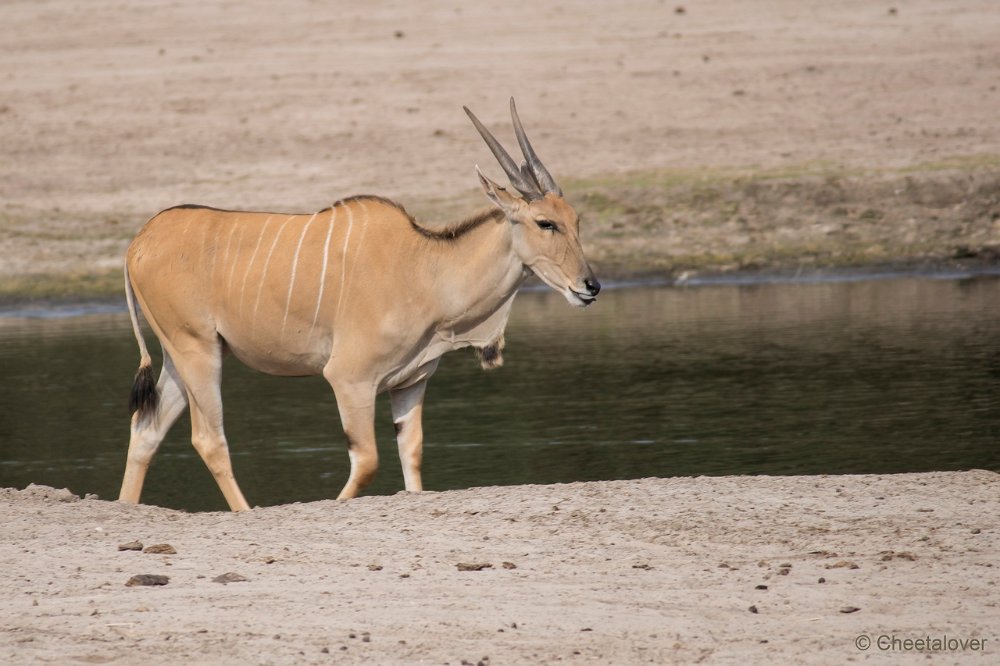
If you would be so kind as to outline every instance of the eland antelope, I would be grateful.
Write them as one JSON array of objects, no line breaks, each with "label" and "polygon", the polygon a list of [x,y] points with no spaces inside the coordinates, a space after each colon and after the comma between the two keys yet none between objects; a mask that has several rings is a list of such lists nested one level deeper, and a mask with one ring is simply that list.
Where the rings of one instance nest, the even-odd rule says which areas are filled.
[{"label": "eland antelope", "polygon": [[[188,204],[164,210],[149,220],[127,248],[124,289],[141,358],[130,396],[131,432],[120,501],[138,503],[149,463],[166,433],[186,406],[190,409],[193,444],[214,477],[232,511],[250,508],[235,480],[224,430],[220,387],[222,360],[229,352],[256,371],[285,376],[323,375],[334,391],[350,459],[350,475],[338,498],[353,498],[373,479],[378,463],[374,425],[375,395],[389,391],[406,491],[421,491],[422,409],[426,384],[445,352],[468,346],[477,348],[483,368],[500,366],[504,330],[518,286],[533,273],[577,307],[592,304],[601,288],[579,245],[579,218],[529,144],[511,98],[511,118],[524,159],[519,166],[469,109],[464,108],[520,196],[492,181],[476,166],[479,183],[493,207],[451,226],[430,228],[419,223],[395,202],[374,195],[352,196],[312,215],[230,211]],[[162,345],[163,367],[155,383],[150,356],[139,327],[137,305]]]}]

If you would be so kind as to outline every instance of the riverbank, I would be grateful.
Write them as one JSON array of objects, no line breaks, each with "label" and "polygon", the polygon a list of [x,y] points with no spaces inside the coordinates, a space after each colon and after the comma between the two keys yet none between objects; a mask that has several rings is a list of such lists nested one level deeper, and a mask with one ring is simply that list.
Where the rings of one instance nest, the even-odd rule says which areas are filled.
[{"label": "riverbank", "polygon": [[[584,243],[590,260],[604,282],[623,281],[689,282],[699,278],[714,280],[736,275],[746,276],[901,273],[983,271],[1000,266],[1000,156],[892,171],[864,172],[811,167],[790,176],[787,170],[670,170],[569,182],[571,198],[584,220]],[[85,238],[68,235],[64,242],[48,243],[45,274],[11,264],[0,275],[0,306],[39,301],[68,302],[119,298],[122,292],[121,261],[128,239],[123,237],[91,258],[90,269],[74,258]],[[417,202],[426,220],[451,219],[479,205],[474,192],[450,201]]]},{"label": "riverbank", "polygon": [[[737,270],[695,270],[659,275],[654,273],[638,277],[602,278],[602,291],[669,287],[682,288],[771,285],[785,284],[810,285],[913,279],[950,280],[965,280],[1000,276],[1000,263],[967,257],[967,259],[905,261],[857,266],[794,266]],[[59,282],[59,276],[50,276],[57,287],[50,291],[37,289],[0,294],[0,320],[57,319],[99,314],[127,313],[122,285],[114,285],[113,275],[108,277],[108,291],[68,291],[68,283]],[[529,279],[519,293],[545,292],[551,289],[536,279]]]},{"label": "riverbank", "polygon": [[507,144],[512,142],[505,104],[515,94],[529,134],[572,203],[583,213],[583,245],[603,280],[818,268],[1000,262],[1000,128],[993,117],[1000,95],[995,41],[1000,15],[988,2],[915,0],[903,7],[783,0],[760,9],[732,0],[696,7],[640,2],[619,3],[611,13],[603,4],[572,0],[544,11],[524,0],[486,9],[433,2],[413,6],[283,8],[252,1],[237,26],[225,11],[190,0],[154,6],[97,0],[82,11],[68,3],[11,3],[4,16],[11,36],[0,48],[0,140],[7,158],[0,163],[0,299],[79,299],[120,294],[122,252],[146,219],[165,207],[188,202],[238,209],[315,211],[353,193],[376,193],[398,200],[424,221],[449,221],[485,206],[472,169],[477,162],[494,177],[500,172],[460,108],[468,104]]},{"label": "riverbank", "polygon": [[[880,635],[902,640],[947,637],[967,642],[933,655],[945,661],[998,654],[1000,616],[995,591],[1000,579],[1000,474],[970,472],[861,476],[684,478],[485,488],[268,507],[244,514],[186,513],[149,506],[125,506],[42,487],[0,490],[0,593],[7,600],[0,611],[0,656],[5,663],[74,660],[87,663],[494,663],[769,663],[784,662],[838,663],[881,658]],[[119,550],[135,540],[147,547],[168,544],[176,554]],[[126,585],[133,575],[166,576],[162,586]]]}]

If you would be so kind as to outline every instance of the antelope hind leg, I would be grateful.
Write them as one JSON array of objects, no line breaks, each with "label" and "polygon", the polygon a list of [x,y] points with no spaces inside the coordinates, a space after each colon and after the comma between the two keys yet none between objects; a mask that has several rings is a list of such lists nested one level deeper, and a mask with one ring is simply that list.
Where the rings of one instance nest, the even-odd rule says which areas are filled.
[{"label": "antelope hind leg", "polygon": [[192,398],[191,410],[192,432],[192,443],[213,476],[231,509],[235,511],[249,510],[250,508],[237,483],[232,468],[228,445],[222,426],[220,399],[218,411],[211,404],[205,407]]},{"label": "antelope hind leg", "polygon": [[223,410],[221,394],[221,371],[223,352],[221,340],[216,339],[199,345],[189,345],[184,355],[173,354],[176,367],[187,389],[192,423],[192,443],[213,476],[231,509],[237,511],[250,509],[235,479],[223,426]]},{"label": "antelope hind leg", "polygon": [[138,504],[149,465],[160,444],[173,424],[187,405],[187,396],[170,356],[164,351],[163,364],[157,386],[159,399],[156,411],[153,415],[140,421],[138,413],[133,414],[126,466],[118,501]]}]

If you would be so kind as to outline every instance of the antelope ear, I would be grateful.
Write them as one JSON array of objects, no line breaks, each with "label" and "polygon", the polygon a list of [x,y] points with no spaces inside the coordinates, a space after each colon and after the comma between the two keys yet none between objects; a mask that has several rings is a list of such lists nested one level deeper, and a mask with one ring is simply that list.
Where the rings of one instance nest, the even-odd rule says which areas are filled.
[{"label": "antelope ear", "polygon": [[483,190],[487,197],[508,216],[512,215],[520,209],[523,204],[523,200],[510,194],[507,190],[484,175],[477,164],[476,172]]}]

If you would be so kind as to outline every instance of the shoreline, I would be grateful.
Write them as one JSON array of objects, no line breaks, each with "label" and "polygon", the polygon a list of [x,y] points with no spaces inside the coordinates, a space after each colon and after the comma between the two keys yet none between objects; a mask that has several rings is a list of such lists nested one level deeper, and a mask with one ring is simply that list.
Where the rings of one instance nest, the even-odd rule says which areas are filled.
[{"label": "shoreline", "polygon": [[[583,245],[589,261],[606,284],[715,284],[866,279],[868,275],[993,272],[1000,270],[1000,155],[979,155],[901,168],[852,169],[845,166],[791,165],[781,169],[689,168],[616,174],[568,181],[569,199],[584,221]],[[47,232],[24,232],[25,218],[7,216],[12,229],[0,231],[0,245],[8,243],[10,262],[0,270],[0,310],[27,304],[114,301],[122,291],[121,256],[139,227],[121,225],[122,214],[105,213],[116,221],[114,233],[99,242],[87,239],[97,232],[90,224],[55,225]],[[484,208],[481,196],[470,192],[445,199],[417,199],[412,209],[428,225]],[[24,242],[46,257],[42,262],[24,263],[19,257]],[[44,248],[32,234],[53,236]]]},{"label": "shoreline", "polygon": [[[634,277],[612,277],[602,280],[602,289],[607,290],[642,288],[685,288],[774,285],[804,285],[900,279],[932,279],[959,280],[996,277],[1000,276],[1000,262],[975,260],[929,261],[904,261],[857,266],[823,267],[778,267],[767,269],[723,271],[684,271],[677,273],[652,273]],[[0,295],[0,319],[35,318],[65,318],[98,314],[114,314],[125,313],[124,293],[92,295],[83,293],[70,297],[45,297],[37,298],[12,295]],[[533,280],[521,288],[522,292],[544,292],[549,288]]]},{"label": "shoreline", "polygon": [[[91,663],[211,662],[328,663],[684,663],[771,663],[802,659],[821,664],[883,658],[877,639],[886,635],[903,641],[946,635],[966,642],[938,652],[898,649],[949,659],[998,654],[996,587],[1000,582],[1000,474],[972,471],[892,475],[697,477],[478,488],[273,506],[242,513],[197,513],[89,499],[43,486],[0,490],[0,560],[8,573],[0,585],[7,602],[0,612],[0,656],[8,663],[72,658]],[[121,551],[118,546],[133,541],[170,545],[177,553]],[[167,576],[166,586],[125,585],[137,574]]]}]

